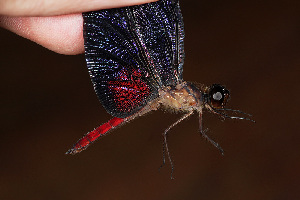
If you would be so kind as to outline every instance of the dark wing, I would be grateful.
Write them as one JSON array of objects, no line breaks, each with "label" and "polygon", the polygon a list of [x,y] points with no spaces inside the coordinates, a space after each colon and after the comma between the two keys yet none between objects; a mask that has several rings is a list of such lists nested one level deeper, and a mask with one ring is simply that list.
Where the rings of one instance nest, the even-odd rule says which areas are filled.
[{"label": "dark wing", "polygon": [[138,111],[150,101],[158,96],[158,88],[167,85],[176,85],[182,78],[182,68],[184,56],[183,47],[183,24],[178,1],[174,0],[162,0],[153,3],[130,7],[89,12],[83,14],[84,22],[84,35],[86,59],[90,75],[97,95],[106,110],[113,116],[124,118]]}]

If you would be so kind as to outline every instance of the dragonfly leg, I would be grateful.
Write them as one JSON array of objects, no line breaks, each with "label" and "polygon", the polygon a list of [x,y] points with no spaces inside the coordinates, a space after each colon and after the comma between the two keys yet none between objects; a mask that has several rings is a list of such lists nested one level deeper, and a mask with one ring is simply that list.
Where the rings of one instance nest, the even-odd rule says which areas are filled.
[{"label": "dragonfly leg", "polygon": [[160,169],[163,165],[164,166],[166,159],[166,154],[167,154],[169,162],[170,162],[171,168],[171,179],[173,179],[173,175],[174,167],[170,154],[167,141],[167,134],[169,130],[178,124],[182,121],[187,118],[193,114],[193,111],[190,111],[190,112],[181,117],[181,118],[168,127],[163,133],[163,162],[161,166],[160,165]]},{"label": "dragonfly leg", "polygon": [[202,111],[200,111],[199,114],[199,130],[203,138],[205,139],[218,149],[221,153],[223,155],[224,155],[224,151],[219,144],[210,138],[208,137],[210,136],[206,135],[206,131],[207,133],[208,129],[203,130],[202,121]]}]

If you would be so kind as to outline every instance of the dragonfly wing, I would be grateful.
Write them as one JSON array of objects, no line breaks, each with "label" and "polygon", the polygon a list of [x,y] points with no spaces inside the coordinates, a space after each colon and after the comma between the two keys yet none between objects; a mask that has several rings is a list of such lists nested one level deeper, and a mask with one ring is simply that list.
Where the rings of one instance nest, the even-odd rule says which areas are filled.
[{"label": "dragonfly wing", "polygon": [[123,118],[129,116],[138,111],[150,101],[158,96],[158,88],[167,85],[174,85],[181,79],[183,59],[184,55],[183,50],[183,25],[178,2],[170,0],[160,0],[162,1],[137,6],[105,10],[93,12],[83,13],[84,23],[84,35],[86,59],[90,75],[97,95],[106,110],[113,116]]},{"label": "dragonfly wing", "polygon": [[153,3],[130,7],[127,12],[130,19],[133,23],[132,27],[133,31],[144,48],[148,61],[151,65],[152,73],[160,86],[176,85],[182,78],[182,74],[184,58],[184,32],[183,21],[178,0],[161,0]]}]

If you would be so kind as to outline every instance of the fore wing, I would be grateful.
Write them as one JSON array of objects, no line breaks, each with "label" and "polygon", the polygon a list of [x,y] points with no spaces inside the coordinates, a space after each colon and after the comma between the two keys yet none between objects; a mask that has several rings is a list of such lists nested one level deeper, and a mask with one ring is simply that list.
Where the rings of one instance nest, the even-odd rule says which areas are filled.
[{"label": "fore wing", "polygon": [[153,3],[136,6],[90,12],[83,14],[84,20],[84,34],[86,59],[90,75],[97,95],[103,105],[108,112],[114,116],[123,118],[133,114],[142,108],[150,101],[158,96],[158,88],[169,85],[176,85],[182,78],[182,68],[184,56],[183,45],[184,32],[183,31],[183,24],[178,1],[174,0],[162,0]]}]

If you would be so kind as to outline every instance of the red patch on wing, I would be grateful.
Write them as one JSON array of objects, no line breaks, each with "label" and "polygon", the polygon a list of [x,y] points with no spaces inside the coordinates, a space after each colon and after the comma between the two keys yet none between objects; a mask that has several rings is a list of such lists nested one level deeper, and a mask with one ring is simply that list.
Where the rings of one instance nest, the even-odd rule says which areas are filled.
[{"label": "red patch on wing", "polygon": [[150,92],[150,88],[145,81],[141,80],[142,74],[137,70],[135,70],[129,74],[124,68],[123,70],[119,71],[115,81],[110,81],[108,82],[108,86],[111,91],[114,95],[114,100],[116,104],[116,106],[119,111],[126,112],[130,112],[135,108],[141,105],[141,104],[148,96]]}]

